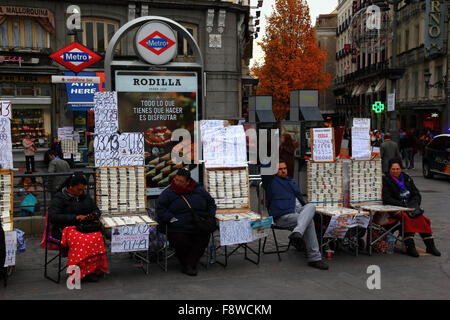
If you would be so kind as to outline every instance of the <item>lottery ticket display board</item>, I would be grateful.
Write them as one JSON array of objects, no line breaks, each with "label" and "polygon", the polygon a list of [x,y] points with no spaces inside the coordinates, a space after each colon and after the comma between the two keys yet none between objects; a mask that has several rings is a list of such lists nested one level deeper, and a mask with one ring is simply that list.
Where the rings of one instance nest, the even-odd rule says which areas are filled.
[{"label": "lottery ticket display board", "polygon": [[313,204],[317,207],[339,207],[343,206],[344,197],[343,188],[343,164],[341,161],[333,162],[317,162],[309,161],[307,164],[307,194],[308,202]]},{"label": "lottery ticket display board", "polygon": [[223,168],[205,169],[204,182],[206,190],[209,192],[214,199],[217,206],[216,214],[216,218],[221,221],[242,219],[249,218],[253,221],[262,218],[256,213],[251,211],[250,206],[249,180],[247,167],[240,168]]},{"label": "lottery ticket display board", "polygon": [[350,171],[349,201],[351,205],[374,203],[382,203],[382,171],[381,160],[352,160]]},{"label": "lottery ticket display board", "polygon": [[11,170],[4,169],[0,169],[0,205],[1,221],[3,229],[5,232],[13,230],[13,218],[12,214],[13,204],[13,174]]},{"label": "lottery ticket display board", "polygon": [[112,213],[117,212],[137,211],[136,210],[142,211],[146,210],[145,176],[144,175],[144,167],[101,167],[96,171],[97,179],[97,203],[100,210],[105,212],[107,211]]}]

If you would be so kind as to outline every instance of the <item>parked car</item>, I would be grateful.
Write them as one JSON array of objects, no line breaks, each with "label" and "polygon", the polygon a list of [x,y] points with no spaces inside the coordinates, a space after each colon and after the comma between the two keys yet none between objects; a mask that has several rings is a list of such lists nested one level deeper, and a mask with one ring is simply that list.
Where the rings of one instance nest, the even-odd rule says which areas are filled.
[{"label": "parked car", "polygon": [[436,174],[442,174],[450,177],[450,134],[442,134],[433,138],[427,146],[425,146],[422,165],[423,167],[423,174],[425,178],[432,178]]}]

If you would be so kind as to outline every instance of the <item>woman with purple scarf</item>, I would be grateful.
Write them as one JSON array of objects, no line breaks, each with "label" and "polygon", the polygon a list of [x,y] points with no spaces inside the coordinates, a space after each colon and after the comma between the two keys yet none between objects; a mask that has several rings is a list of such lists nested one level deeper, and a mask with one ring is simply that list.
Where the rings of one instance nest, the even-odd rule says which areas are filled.
[{"label": "woman with purple scarf", "polygon": [[405,212],[399,212],[391,216],[388,224],[394,223],[403,217],[404,221],[404,242],[407,250],[407,254],[414,257],[420,257],[415,247],[414,236],[416,232],[420,234],[426,246],[426,252],[438,256],[442,255],[435,246],[431,228],[431,220],[423,215],[423,211],[420,207],[421,201],[421,196],[411,177],[402,171],[402,160],[397,158],[389,160],[389,171],[383,177],[383,204],[412,208],[416,209],[413,213]]}]

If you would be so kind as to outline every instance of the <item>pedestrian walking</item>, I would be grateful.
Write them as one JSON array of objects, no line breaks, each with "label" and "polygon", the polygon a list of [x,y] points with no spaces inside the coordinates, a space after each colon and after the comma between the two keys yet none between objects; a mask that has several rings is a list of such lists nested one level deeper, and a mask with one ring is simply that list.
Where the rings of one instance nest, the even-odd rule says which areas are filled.
[{"label": "pedestrian walking", "polygon": [[385,136],[385,140],[381,145],[380,151],[380,155],[382,159],[382,169],[383,173],[387,172],[389,168],[388,167],[389,161],[394,158],[401,158],[400,151],[399,153],[399,148],[396,142],[391,140],[392,137],[390,133],[386,133]]},{"label": "pedestrian walking", "polygon": [[[69,164],[64,160],[59,157],[56,153],[56,152],[51,150],[49,153],[49,157],[50,161],[48,169],[49,174],[50,173],[71,173],[71,169]],[[61,188],[61,187],[68,177],[63,175],[61,176],[54,176],[52,180],[52,186],[51,191],[52,195]]]},{"label": "pedestrian walking", "polygon": [[24,148],[24,152],[26,163],[26,170],[28,173],[35,172],[35,163],[34,159],[36,148],[33,141],[31,139],[29,134],[27,134],[24,139],[23,138],[22,144]]}]

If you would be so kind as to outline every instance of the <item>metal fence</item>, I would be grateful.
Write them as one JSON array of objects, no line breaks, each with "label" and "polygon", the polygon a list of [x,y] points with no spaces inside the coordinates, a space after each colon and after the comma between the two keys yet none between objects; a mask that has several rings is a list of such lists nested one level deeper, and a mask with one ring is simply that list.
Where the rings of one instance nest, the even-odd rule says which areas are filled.
[{"label": "metal fence", "polygon": [[57,191],[57,183],[66,180],[75,173],[80,173],[84,174],[88,182],[87,191],[92,197],[95,197],[95,189],[96,185],[95,180],[95,171],[91,170],[74,170],[73,172],[61,173],[34,173],[30,174],[14,172],[13,191],[13,216],[16,217],[39,216],[44,216],[52,198]]}]

